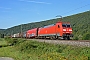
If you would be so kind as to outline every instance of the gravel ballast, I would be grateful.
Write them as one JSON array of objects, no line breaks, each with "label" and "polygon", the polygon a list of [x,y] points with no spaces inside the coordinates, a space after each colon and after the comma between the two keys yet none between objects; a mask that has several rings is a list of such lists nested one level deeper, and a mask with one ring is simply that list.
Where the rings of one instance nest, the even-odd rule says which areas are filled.
[{"label": "gravel ballast", "polygon": [[86,40],[82,41],[80,39],[80,41],[68,40],[49,40],[37,39],[28,39],[31,40],[42,42],[50,43],[55,44],[59,44],[70,45],[79,46],[84,47],[82,46],[86,47],[90,47],[90,41],[84,41]]}]

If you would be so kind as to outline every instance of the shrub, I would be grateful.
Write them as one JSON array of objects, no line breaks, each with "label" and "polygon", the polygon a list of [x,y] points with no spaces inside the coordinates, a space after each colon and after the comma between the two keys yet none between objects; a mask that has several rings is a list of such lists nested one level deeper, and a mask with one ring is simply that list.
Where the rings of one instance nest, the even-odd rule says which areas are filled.
[{"label": "shrub", "polygon": [[76,36],[75,35],[74,40],[78,40],[80,39]]},{"label": "shrub", "polygon": [[37,46],[37,45],[34,44],[29,41],[26,41],[22,43],[17,47],[20,51],[24,52],[24,51],[28,52],[31,48],[32,50],[38,47]]},{"label": "shrub", "polygon": [[88,33],[87,33],[83,36],[83,40],[90,40],[90,34]]},{"label": "shrub", "polygon": [[21,39],[13,38],[6,37],[5,40],[7,41],[8,45],[12,46],[15,45],[16,45],[26,40]]},{"label": "shrub", "polygon": [[53,53],[46,53],[43,55],[41,55],[41,58],[44,58],[46,60],[67,60],[63,55],[62,57],[59,53],[55,52],[51,52]]}]

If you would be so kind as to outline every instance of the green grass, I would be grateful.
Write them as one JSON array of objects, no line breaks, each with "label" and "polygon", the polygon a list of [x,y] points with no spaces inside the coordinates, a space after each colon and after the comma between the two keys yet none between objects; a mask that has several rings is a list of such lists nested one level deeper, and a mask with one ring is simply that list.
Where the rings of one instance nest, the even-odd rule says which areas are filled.
[{"label": "green grass", "polygon": [[7,45],[7,43],[4,39],[0,38],[0,45]]},{"label": "green grass", "polygon": [[[4,39],[0,39],[0,46],[1,44],[0,51],[0,57],[11,57],[15,59],[16,60],[90,60],[90,48],[89,47],[85,47],[71,46],[67,45],[69,46],[65,45],[57,45],[45,43],[43,42],[44,43],[33,41],[27,41],[24,39],[14,39],[6,38]],[[7,45],[8,46],[3,46],[3,45]]]}]

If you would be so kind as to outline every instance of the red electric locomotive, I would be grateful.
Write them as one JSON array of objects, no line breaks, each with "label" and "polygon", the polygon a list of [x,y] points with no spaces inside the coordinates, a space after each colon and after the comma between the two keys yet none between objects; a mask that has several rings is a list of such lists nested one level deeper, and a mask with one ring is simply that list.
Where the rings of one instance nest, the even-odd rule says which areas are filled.
[{"label": "red electric locomotive", "polygon": [[72,33],[72,29],[70,23],[56,22],[58,23],[54,24],[42,27],[43,28],[39,28],[38,33],[38,37],[42,37],[46,38],[47,37],[55,39],[57,39],[61,37],[63,37],[63,39],[70,39],[70,37],[73,37]]}]

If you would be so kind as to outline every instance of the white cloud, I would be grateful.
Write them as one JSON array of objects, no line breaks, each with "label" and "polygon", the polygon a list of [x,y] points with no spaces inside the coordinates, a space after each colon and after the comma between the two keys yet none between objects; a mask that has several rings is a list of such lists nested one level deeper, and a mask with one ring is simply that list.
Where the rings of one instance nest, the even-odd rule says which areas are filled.
[{"label": "white cloud", "polygon": [[44,2],[32,1],[26,1],[29,2],[41,4],[52,4],[50,3]]},{"label": "white cloud", "polygon": [[11,8],[1,7],[0,7],[1,11],[1,12],[5,12],[6,13],[7,11],[8,13]]},{"label": "white cloud", "polygon": [[26,0],[20,0],[18,1],[23,1],[28,2],[40,4],[51,4],[53,3],[43,2],[38,1]]}]

